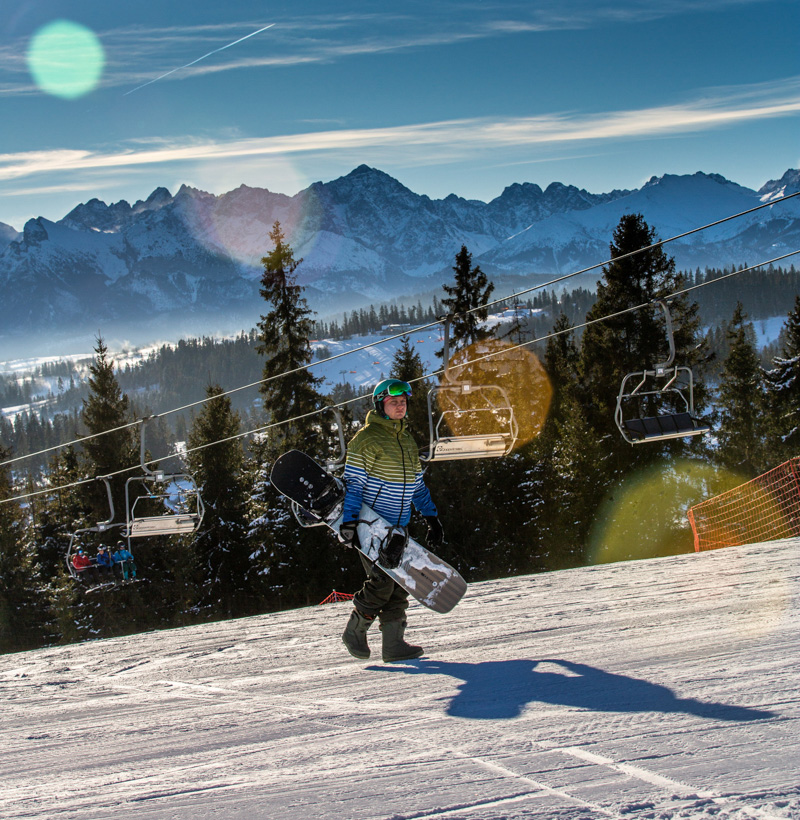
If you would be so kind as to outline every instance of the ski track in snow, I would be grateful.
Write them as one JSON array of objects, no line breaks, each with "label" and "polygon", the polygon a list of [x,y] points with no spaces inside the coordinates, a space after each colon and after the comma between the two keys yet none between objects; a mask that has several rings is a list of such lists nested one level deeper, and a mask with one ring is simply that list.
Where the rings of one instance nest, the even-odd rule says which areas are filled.
[{"label": "ski track in snow", "polygon": [[426,647],[426,657],[389,666],[379,662],[380,632],[369,632],[377,658],[362,663],[349,657],[339,641],[350,605],[338,604],[1,656],[0,817],[99,820],[122,817],[161,820],[296,818],[379,820],[652,819],[790,820],[800,818],[800,738],[798,680],[798,606],[800,538],[707,553],[622,563],[474,584],[454,611],[441,616],[412,604],[408,637]]}]

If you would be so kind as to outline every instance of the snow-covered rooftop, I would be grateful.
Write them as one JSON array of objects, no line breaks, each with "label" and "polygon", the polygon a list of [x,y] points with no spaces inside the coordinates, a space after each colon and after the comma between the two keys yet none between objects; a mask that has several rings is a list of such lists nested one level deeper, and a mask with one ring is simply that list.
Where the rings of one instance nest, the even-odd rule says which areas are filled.
[{"label": "snow-covered rooftop", "polygon": [[[697,554],[621,563],[474,584],[454,612],[442,617],[416,606],[409,613],[409,638],[427,648],[423,659],[394,665],[350,659],[339,640],[350,605],[336,604],[0,657],[0,742],[0,817],[9,818],[224,820],[462,818],[466,820],[616,818],[797,818],[800,814],[800,724],[798,596],[800,539]],[[373,628],[370,641],[379,649],[379,631]]]}]

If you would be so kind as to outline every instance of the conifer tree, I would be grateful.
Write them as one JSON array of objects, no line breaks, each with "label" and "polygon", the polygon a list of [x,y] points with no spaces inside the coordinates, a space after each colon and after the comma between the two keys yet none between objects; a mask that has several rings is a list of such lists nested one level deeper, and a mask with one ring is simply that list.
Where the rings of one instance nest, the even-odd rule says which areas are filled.
[{"label": "conifer tree", "polygon": [[400,341],[400,345],[394,356],[389,376],[408,382],[412,382],[412,398],[409,403],[408,416],[409,426],[420,447],[427,443],[429,435],[429,428],[427,404],[427,394],[430,387],[430,381],[423,378],[425,371],[421,357],[411,344],[409,336],[403,336]]},{"label": "conifer tree", "polygon": [[449,296],[440,302],[448,313],[454,316],[450,329],[450,340],[453,350],[467,346],[490,336],[492,332],[480,326],[488,315],[488,309],[481,307],[488,303],[494,287],[480,267],[472,265],[472,255],[463,244],[456,256],[453,268],[455,281],[453,285],[444,284],[443,288]]},{"label": "conifer tree", "polygon": [[[264,265],[261,295],[273,307],[259,322],[257,352],[266,356],[262,377],[268,380],[261,387],[265,409],[272,421],[277,422],[307,414],[315,414],[271,430],[267,440],[253,443],[254,461],[250,468],[252,491],[248,503],[249,534],[254,560],[267,583],[269,592],[268,607],[274,609],[318,602],[342,576],[340,561],[327,535],[318,528],[300,530],[287,501],[269,486],[270,461],[292,446],[321,457],[329,448],[330,441],[324,422],[317,413],[326,403],[316,388],[322,380],[315,378],[305,366],[313,359],[309,340],[313,325],[302,287],[296,284],[296,269],[303,260],[295,260],[291,246],[286,243],[280,224],[276,221],[270,234],[274,249],[261,260]],[[353,312],[353,327],[358,328],[359,316]]]},{"label": "conifer tree", "polygon": [[774,358],[773,363],[774,367],[767,375],[767,397],[770,410],[768,417],[774,422],[771,432],[773,460],[778,463],[800,453],[800,296],[796,296],[793,310],[789,314],[782,330],[783,345],[780,356]]},{"label": "conifer tree", "polygon": [[763,373],[755,347],[755,335],[752,325],[748,322],[741,303],[737,303],[733,317],[727,329],[729,352],[724,362],[719,390],[718,405],[720,422],[718,455],[723,465],[754,477],[766,468],[766,445],[767,423],[765,419],[766,397]]},{"label": "conifer tree", "polygon": [[[677,446],[671,442],[636,449],[624,444],[614,423],[614,413],[619,387],[626,374],[652,368],[667,359],[668,343],[662,309],[652,301],[668,296],[680,288],[683,277],[676,273],[674,260],[666,255],[661,246],[651,247],[657,240],[656,234],[640,214],[629,214],[622,217],[614,233],[610,249],[611,262],[603,268],[603,280],[597,285],[597,299],[587,315],[587,321],[602,320],[588,326],[583,337],[581,351],[581,399],[596,437],[607,440],[607,446],[613,449],[612,472],[626,471],[631,465],[653,460]],[[684,296],[670,300],[669,307],[673,319],[676,362],[690,367],[699,360],[697,307]],[[681,406],[670,407],[669,396],[662,398],[663,409],[650,397],[641,410],[643,415],[653,415],[661,410],[683,410]],[[706,391],[699,380],[695,379],[694,399],[696,409],[702,408]],[[648,305],[637,310],[628,310],[639,305]]]},{"label": "conifer tree", "polygon": [[523,502],[532,512],[532,522],[536,540],[530,569],[557,569],[578,565],[583,562],[586,540],[597,504],[602,496],[605,467],[605,454],[590,424],[580,398],[578,379],[580,355],[568,317],[563,312],[556,321],[545,352],[545,367],[553,390],[550,411],[542,433],[530,446],[530,456],[536,467],[530,471]]},{"label": "conifer tree", "polygon": [[[18,502],[9,500],[15,495],[8,467],[0,467],[0,652],[21,651],[39,646],[44,639],[47,608],[33,545],[26,526],[24,513]],[[10,451],[0,448],[0,463],[10,457]]]},{"label": "conifer tree", "polygon": [[[267,358],[263,369],[264,382],[260,388],[264,401],[264,408],[274,422],[296,417],[319,410],[323,403],[316,387],[322,382],[304,367],[312,361],[310,339],[313,328],[312,314],[302,293],[304,288],[296,284],[296,270],[302,260],[295,260],[291,246],[287,244],[280,223],[276,221],[270,234],[274,249],[261,260],[264,266],[260,294],[272,308],[258,323],[259,334],[256,351]],[[282,441],[284,450],[292,444],[306,450],[313,449],[312,443],[316,437],[313,431],[318,419],[311,417],[275,429],[273,437]]]},{"label": "conifer tree", "polygon": [[560,400],[559,411],[535,445],[540,459],[539,478],[540,506],[536,507],[540,543],[537,557],[543,569],[559,569],[584,563],[588,535],[595,517],[595,511],[605,492],[607,479],[606,470],[607,454],[590,426],[583,407],[572,392],[567,392]]},{"label": "conifer tree", "polygon": [[261,604],[256,569],[250,561],[250,546],[247,540],[247,523],[245,513],[246,493],[243,474],[244,456],[240,438],[240,417],[232,409],[230,399],[217,384],[207,387],[207,399],[189,434],[189,464],[204,500],[205,513],[201,530],[193,543],[201,575],[200,606],[208,615],[229,617],[255,613]]},{"label": "conifer tree", "polygon": [[[90,367],[89,396],[83,401],[82,420],[92,438],[87,439],[83,445],[89,464],[89,471],[91,476],[105,476],[112,472],[137,464],[139,460],[131,429],[125,426],[130,422],[129,401],[121,389],[114,370],[114,362],[109,356],[108,349],[102,337],[97,337],[95,350],[96,358]],[[91,507],[91,518],[95,521],[106,520],[109,514],[107,496],[102,483],[90,484],[87,492]],[[112,482],[112,494],[115,511],[124,516],[124,480],[115,478]]]},{"label": "conifer tree", "polygon": [[574,340],[574,335],[570,330],[571,325],[567,316],[562,312],[554,323],[551,336],[547,343],[545,358],[545,366],[552,389],[552,398],[548,420],[560,418],[562,403],[570,397],[575,398],[579,376],[580,354]]},{"label": "conifer tree", "polygon": [[57,489],[37,503],[37,515],[33,523],[39,563],[44,578],[49,581],[61,574],[65,567],[65,559],[68,549],[71,531],[86,525],[86,514],[77,488],[69,486],[85,478],[80,466],[78,456],[73,447],[68,447],[53,456],[48,469],[48,481],[54,488],[69,487],[65,489]]}]

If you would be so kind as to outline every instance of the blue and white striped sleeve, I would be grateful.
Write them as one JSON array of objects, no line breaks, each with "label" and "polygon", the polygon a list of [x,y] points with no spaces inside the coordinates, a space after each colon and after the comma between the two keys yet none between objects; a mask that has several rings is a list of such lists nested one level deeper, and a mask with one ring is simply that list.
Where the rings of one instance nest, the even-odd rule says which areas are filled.
[{"label": "blue and white striped sleeve", "polygon": [[431,497],[429,490],[425,484],[422,472],[418,472],[415,478],[413,495],[412,496],[412,503],[421,515],[426,516],[437,516],[437,509]]},{"label": "blue and white striped sleeve", "polygon": [[346,489],[343,507],[343,523],[357,521],[363,501],[364,492],[366,488],[369,476],[366,469],[364,456],[360,453],[352,453],[348,452],[343,475]]}]

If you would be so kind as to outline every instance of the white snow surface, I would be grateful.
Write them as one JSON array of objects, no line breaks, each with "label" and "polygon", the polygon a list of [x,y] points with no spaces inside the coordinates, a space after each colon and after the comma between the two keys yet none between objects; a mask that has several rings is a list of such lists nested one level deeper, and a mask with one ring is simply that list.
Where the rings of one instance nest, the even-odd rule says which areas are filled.
[{"label": "white snow surface", "polygon": [[427,649],[422,659],[388,665],[379,660],[380,632],[369,632],[375,660],[352,660],[339,641],[350,604],[318,606],[217,623],[0,656],[1,717],[0,814],[3,818],[151,818],[160,820],[321,818],[366,820],[559,818],[717,818],[743,820],[800,817],[800,696],[798,689],[800,538],[698,554],[620,563],[473,584],[452,613],[438,616],[415,604],[409,611],[409,638]]}]

